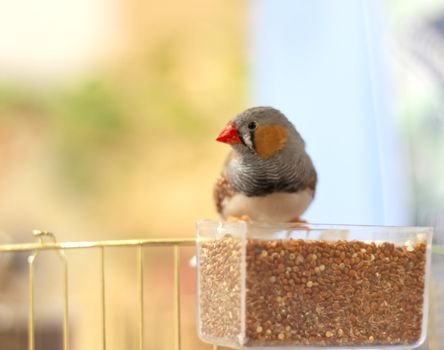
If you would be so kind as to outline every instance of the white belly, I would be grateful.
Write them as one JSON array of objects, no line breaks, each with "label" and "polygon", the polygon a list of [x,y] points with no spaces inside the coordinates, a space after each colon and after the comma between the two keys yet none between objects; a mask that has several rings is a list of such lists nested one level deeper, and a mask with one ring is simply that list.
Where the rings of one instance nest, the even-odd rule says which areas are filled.
[{"label": "white belly", "polygon": [[225,219],[229,216],[234,216],[239,217],[243,215],[248,215],[253,221],[272,222],[289,222],[299,218],[308,207],[313,198],[313,191],[309,189],[295,193],[273,193],[265,196],[257,197],[249,197],[243,194],[237,194],[230,198],[228,198],[224,201],[222,215]]}]

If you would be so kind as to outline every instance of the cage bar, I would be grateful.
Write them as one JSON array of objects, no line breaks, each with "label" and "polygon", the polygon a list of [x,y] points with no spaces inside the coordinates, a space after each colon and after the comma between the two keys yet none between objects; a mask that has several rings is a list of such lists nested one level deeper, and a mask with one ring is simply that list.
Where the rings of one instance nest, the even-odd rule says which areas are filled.
[{"label": "cage bar", "polygon": [[[192,246],[196,243],[194,238],[174,239],[150,239],[128,240],[112,240],[81,242],[57,242],[54,236],[48,232],[37,231],[33,233],[39,241],[35,243],[0,245],[0,252],[19,252],[26,251],[31,252],[28,259],[28,350],[35,350],[35,316],[34,299],[35,277],[34,271],[36,258],[41,250],[56,250],[63,263],[64,314],[63,319],[63,350],[69,350],[69,310],[68,261],[65,255],[65,250],[72,249],[87,249],[92,248],[99,249],[100,297],[102,324],[102,349],[106,350],[106,306],[105,261],[105,247],[135,247],[137,251],[136,262],[137,266],[138,294],[140,311],[139,316],[139,350],[144,350],[144,272],[143,259],[144,255],[143,248],[147,247],[164,246],[173,248],[174,268],[174,349],[181,350],[180,311],[180,246]],[[444,254],[444,246],[435,245],[432,249],[433,253],[439,255]],[[212,345],[213,350],[219,350],[218,345]],[[44,240],[44,238],[50,239],[50,241]]]},{"label": "cage bar", "polygon": [[28,257],[28,350],[34,350],[34,339],[35,341],[34,334],[34,262],[36,257],[36,253],[34,253]]},{"label": "cage bar", "polygon": [[175,350],[181,350],[181,343],[180,320],[180,252],[179,247],[176,243],[174,246],[174,297],[175,301],[174,306],[175,333]]},{"label": "cage bar", "polygon": [[69,306],[68,283],[68,263],[65,255],[63,251],[58,250],[60,256],[63,262],[63,266],[64,300],[64,304],[63,327],[63,350],[69,350]]},{"label": "cage bar", "polygon": [[[34,235],[38,241],[34,243],[0,245],[0,252],[31,252],[27,259],[28,263],[28,350],[35,350],[35,302],[34,298],[35,280],[35,261],[41,251],[56,250],[63,265],[63,350],[69,350],[69,285],[68,262],[64,250],[77,249],[88,249],[92,248],[99,249],[99,284],[102,337],[101,341],[103,350],[107,348],[106,333],[107,324],[106,319],[106,285],[105,248],[112,247],[133,247],[137,249],[136,263],[137,269],[137,276],[138,300],[140,312],[139,314],[138,345],[139,350],[143,350],[145,345],[144,328],[144,247],[164,246],[173,248],[174,320],[174,350],[181,350],[181,330],[180,269],[180,246],[195,246],[195,238],[171,239],[106,240],[102,241],[78,242],[57,242],[53,233],[42,231],[34,231]],[[212,345],[213,350],[219,350],[218,345]]]},{"label": "cage bar", "polygon": [[105,288],[105,260],[104,262],[105,256],[105,249],[102,245],[102,247],[100,247],[100,283],[101,305],[102,327],[102,350],[106,350],[106,311]]},{"label": "cage bar", "polygon": [[[28,258],[28,284],[29,282],[28,291],[28,350],[35,350],[35,329],[34,320],[35,316],[34,301],[34,264],[39,253],[40,249],[34,249],[33,253]],[[63,250],[58,249],[57,253],[63,264],[63,298],[64,302],[63,311],[63,350],[69,350],[69,312],[68,277],[68,263]],[[50,238],[53,244],[57,244],[56,238],[52,233],[44,231],[34,230],[33,234],[38,240],[37,246],[42,247],[47,243],[43,238]]]},{"label": "cage bar", "polygon": [[138,244],[137,251],[137,260],[138,278],[139,300],[139,311],[140,309],[139,318],[139,350],[144,350],[144,279],[143,256],[143,246]]},{"label": "cage bar", "polygon": [[172,239],[165,238],[167,239],[149,239],[127,240],[110,240],[98,241],[76,242],[50,242],[36,243],[10,244],[0,245],[0,252],[13,252],[28,251],[51,250],[60,250],[97,248],[106,247],[128,247],[141,245],[144,246],[165,246],[170,247],[175,245],[182,246],[191,246],[195,245],[195,238]]}]

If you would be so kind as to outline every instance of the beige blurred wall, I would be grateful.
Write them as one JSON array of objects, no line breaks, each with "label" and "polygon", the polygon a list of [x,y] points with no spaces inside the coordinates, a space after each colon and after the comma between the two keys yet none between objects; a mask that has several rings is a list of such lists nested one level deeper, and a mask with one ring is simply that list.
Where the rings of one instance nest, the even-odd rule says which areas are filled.
[{"label": "beige blurred wall", "polygon": [[[32,228],[53,230],[60,241],[193,236],[195,220],[216,216],[212,201],[212,187],[228,149],[213,140],[227,120],[246,106],[245,29],[247,3],[234,1],[125,1],[117,0],[63,1],[43,0],[36,3],[19,0],[0,4],[0,230],[9,235],[11,240],[30,241]],[[107,313],[109,321],[108,340],[110,349],[132,348],[137,333],[134,252],[123,249],[107,253]],[[72,336],[74,349],[98,349],[100,337],[97,251],[69,252]],[[147,333],[151,348],[168,349],[172,342],[171,331],[172,283],[171,250],[158,250],[145,253]],[[38,266],[40,317],[53,317],[49,310],[62,310],[57,260],[42,258]],[[192,287],[184,287],[182,320],[187,348],[198,349],[194,326],[194,291]],[[187,266],[192,250],[182,256],[185,286],[193,282],[193,270]],[[15,275],[19,287],[26,291],[26,270],[22,270]],[[25,301],[9,300],[0,300],[11,309],[23,306]]]}]

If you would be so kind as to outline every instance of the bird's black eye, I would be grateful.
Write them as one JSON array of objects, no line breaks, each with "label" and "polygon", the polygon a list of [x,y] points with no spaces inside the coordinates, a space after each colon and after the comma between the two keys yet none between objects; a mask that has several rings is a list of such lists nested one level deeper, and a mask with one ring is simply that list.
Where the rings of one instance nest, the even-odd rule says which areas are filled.
[{"label": "bird's black eye", "polygon": [[256,122],[253,121],[248,124],[248,128],[251,130],[254,130],[255,129],[257,125]]}]

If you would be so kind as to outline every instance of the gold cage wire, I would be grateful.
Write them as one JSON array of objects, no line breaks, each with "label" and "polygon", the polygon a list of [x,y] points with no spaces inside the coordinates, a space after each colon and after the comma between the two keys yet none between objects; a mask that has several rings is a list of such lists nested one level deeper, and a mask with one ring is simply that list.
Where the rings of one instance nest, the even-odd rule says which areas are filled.
[{"label": "gold cage wire", "polygon": [[[68,279],[68,261],[65,255],[65,250],[95,249],[99,251],[99,277],[101,320],[101,338],[102,350],[106,350],[107,346],[106,341],[106,309],[105,286],[105,249],[113,247],[134,247],[137,251],[136,263],[137,267],[137,281],[139,313],[138,318],[138,350],[144,350],[144,313],[143,309],[144,301],[144,247],[170,247],[173,251],[173,262],[174,332],[174,350],[181,350],[180,309],[180,248],[184,246],[194,246],[196,242],[195,238],[161,239],[106,240],[100,241],[74,242],[58,242],[53,234],[49,232],[37,230],[33,232],[37,240],[35,243],[13,244],[0,245],[0,253],[7,252],[29,252],[28,261],[28,350],[35,350],[35,338],[34,333],[35,329],[34,314],[34,264],[40,252],[50,250],[56,251],[63,267],[63,350],[69,350],[69,302]],[[444,246],[433,246],[433,254],[444,255]],[[217,350],[219,346],[213,345],[213,350]]]},{"label": "gold cage wire", "polygon": [[[144,264],[143,260],[145,247],[171,247],[173,251],[173,266],[174,272],[173,276],[174,316],[174,350],[181,350],[180,308],[180,248],[184,246],[195,246],[195,238],[171,239],[148,239],[114,240],[79,242],[57,242],[53,233],[37,230],[33,232],[38,242],[34,243],[0,245],[0,252],[30,252],[28,259],[28,350],[35,350],[34,291],[34,264],[40,252],[46,250],[52,250],[57,252],[63,266],[63,350],[69,350],[69,303],[68,280],[68,261],[65,255],[65,250],[80,249],[97,249],[99,253],[100,292],[101,326],[101,340],[102,350],[107,349],[106,336],[107,328],[106,319],[105,276],[105,249],[112,247],[134,247],[137,251],[137,282],[139,311],[138,320],[138,350],[144,350],[144,313],[143,309],[144,301]],[[213,350],[218,350],[217,346],[213,344]]]}]

